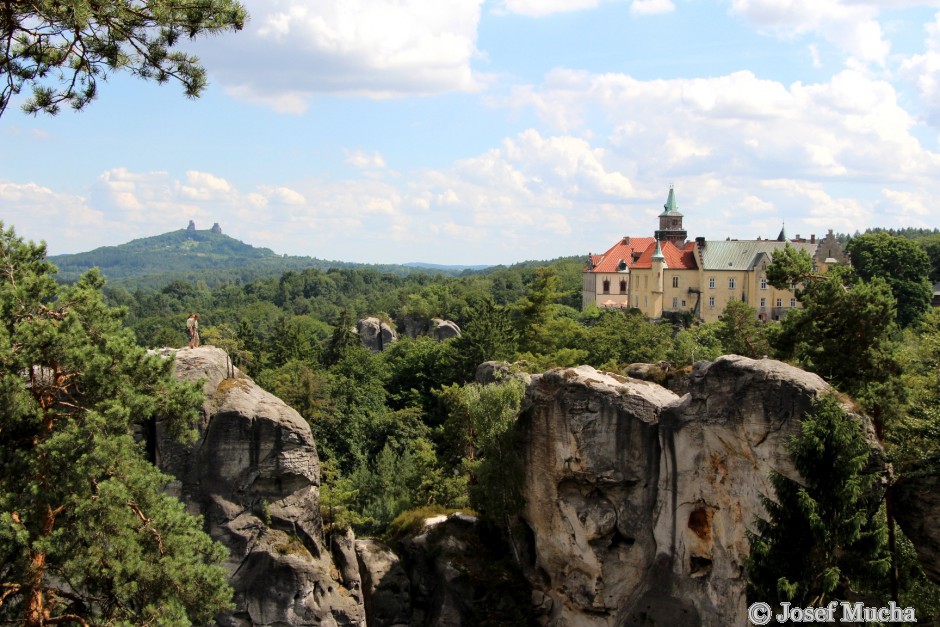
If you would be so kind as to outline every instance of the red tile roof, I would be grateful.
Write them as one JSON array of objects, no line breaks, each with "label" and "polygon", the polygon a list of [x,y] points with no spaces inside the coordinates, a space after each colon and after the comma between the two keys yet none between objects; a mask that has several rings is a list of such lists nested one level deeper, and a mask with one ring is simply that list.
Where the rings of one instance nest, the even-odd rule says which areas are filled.
[{"label": "red tile roof", "polygon": [[634,238],[623,238],[602,255],[592,255],[591,260],[594,266],[593,270],[586,267],[586,271],[598,273],[610,273],[617,272],[620,261],[624,260],[628,268],[634,266],[634,253],[638,256],[652,245],[655,247],[655,239],[651,237],[638,237]]},{"label": "red tile roof", "polygon": [[[591,260],[594,265],[593,270],[586,268],[585,271],[592,271],[596,273],[612,273],[617,271],[621,259],[626,261],[628,268],[650,268],[653,254],[656,248],[656,240],[651,237],[634,237],[622,239],[602,255],[592,255]],[[661,244],[661,248],[668,268],[675,269],[697,269],[695,254],[695,241],[689,241],[680,247],[668,241]]]},{"label": "red tile roof", "polygon": [[[681,248],[670,241],[661,242],[661,249],[666,262],[667,269],[697,269],[694,251],[695,251],[695,242],[686,242]],[[655,240],[653,245],[648,247],[636,262],[634,267],[643,269],[647,269],[651,267],[652,259],[656,249]]]}]

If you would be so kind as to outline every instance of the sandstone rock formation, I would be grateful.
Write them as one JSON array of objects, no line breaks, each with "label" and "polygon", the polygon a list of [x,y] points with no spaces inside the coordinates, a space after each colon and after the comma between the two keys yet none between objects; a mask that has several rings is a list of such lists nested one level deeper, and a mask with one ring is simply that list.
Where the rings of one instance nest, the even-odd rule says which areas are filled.
[{"label": "sandstone rock formation", "polygon": [[[356,541],[364,581],[380,582],[371,594],[367,592],[368,623],[370,627],[398,625],[421,625],[447,627],[468,627],[482,624],[523,626],[532,624],[532,591],[501,539],[482,527],[474,516],[458,513],[427,518],[421,531],[399,541],[397,558],[388,548],[372,540]],[[396,598],[392,594],[394,589],[403,591]]]},{"label": "sandstone rock formation", "polygon": [[356,331],[359,335],[364,346],[373,352],[381,352],[392,343],[397,341],[398,337],[396,331],[387,324],[374,317],[368,317],[358,321]]},{"label": "sandstone rock formation", "polygon": [[404,331],[405,335],[413,339],[422,336],[430,336],[439,341],[443,341],[461,336],[461,331],[459,326],[455,322],[434,317],[429,319],[420,315],[412,314],[408,314],[402,318],[399,322]]},{"label": "sandstone rock formation", "polygon": [[407,314],[398,321],[400,330],[401,328],[405,335],[412,339],[414,339],[421,335],[426,334],[428,325],[427,317],[416,314]]},{"label": "sandstone rock formation", "polygon": [[439,318],[431,318],[431,333],[435,340],[439,341],[443,341],[461,336],[461,331],[459,327],[455,322],[448,320],[443,320]]},{"label": "sandstone rock formation", "polygon": [[[192,512],[203,515],[209,532],[232,552],[227,564],[235,594],[236,610],[219,618],[222,625],[358,625],[403,627],[407,625],[472,625],[497,616],[507,624],[591,627],[679,625],[683,627],[741,625],[746,617],[744,559],[749,548],[744,533],[763,512],[758,496],[771,493],[769,470],[796,476],[783,447],[816,396],[829,389],[820,377],[778,362],[731,356],[696,364],[683,387],[690,392],[681,396],[657,384],[579,367],[523,377],[502,363],[483,363],[476,374],[483,381],[519,375],[529,382],[520,423],[523,432],[527,538],[502,554],[473,520],[462,516],[432,522],[424,531],[402,543],[397,554],[378,541],[334,534],[327,547],[319,514],[319,461],[309,428],[299,415],[238,371],[219,348],[164,350],[175,358],[178,378],[204,381],[206,396],[197,444],[181,447],[155,428],[153,455],[161,468],[178,478],[171,488]],[[921,552],[937,563],[940,539],[926,520],[934,519],[940,478],[914,475],[897,486],[898,519]],[[515,556],[520,557],[529,582],[512,575]],[[871,426],[859,416],[875,443]]]},{"label": "sandstone rock formation", "polygon": [[936,583],[940,583],[940,511],[940,477],[935,470],[924,469],[920,470],[915,469],[901,478],[893,488],[894,512],[897,521],[914,545],[926,576]]},{"label": "sandstone rock formation", "polygon": [[266,625],[364,625],[365,619],[361,595],[353,583],[358,579],[345,563],[338,570],[324,541],[319,505],[319,460],[309,426],[296,412],[234,368],[223,350],[207,346],[194,349],[164,349],[163,355],[176,357],[176,375],[183,380],[204,380],[205,400],[197,443],[183,447],[164,435],[157,424],[154,454],[158,465],[178,479],[171,488],[192,513],[203,515],[209,533],[231,551],[226,564],[235,593],[235,611],[220,618],[220,624],[235,626]]},{"label": "sandstone rock formation", "polygon": [[365,592],[367,624],[374,626],[393,627],[411,625],[412,608],[410,594],[410,581],[399,557],[386,545],[374,539],[366,539],[356,540],[355,550]]},{"label": "sandstone rock formation", "polygon": [[654,383],[600,373],[589,367],[562,369],[531,377],[521,424],[525,435],[524,519],[532,531],[530,574],[538,592],[552,599],[544,624],[589,626],[642,625],[724,626],[743,624],[746,614],[743,560],[749,551],[745,531],[762,512],[759,495],[773,493],[767,479],[770,469],[795,476],[784,449],[814,397],[828,389],[821,378],[779,362],[730,356],[697,364],[689,378],[690,393],[681,397]]}]

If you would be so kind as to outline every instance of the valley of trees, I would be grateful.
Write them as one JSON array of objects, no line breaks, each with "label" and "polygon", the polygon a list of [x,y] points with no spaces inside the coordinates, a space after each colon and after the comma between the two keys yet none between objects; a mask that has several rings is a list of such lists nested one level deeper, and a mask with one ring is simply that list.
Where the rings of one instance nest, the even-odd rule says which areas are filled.
[{"label": "valley of trees", "polygon": [[[328,531],[352,527],[360,534],[393,534],[416,515],[470,507],[492,524],[506,529],[522,503],[514,482],[513,427],[523,387],[512,378],[487,387],[474,382],[477,365],[490,359],[512,362],[518,371],[539,372],[555,366],[589,365],[621,373],[631,363],[669,362],[672,374],[689,370],[693,362],[729,353],[781,359],[820,374],[872,416],[897,474],[938,462],[940,444],[940,311],[929,308],[931,277],[937,276],[936,233],[915,240],[878,232],[855,236],[847,245],[860,266],[815,276],[808,259],[791,250],[775,257],[770,280],[781,285],[796,283],[803,307],[780,323],[760,323],[749,304],[733,301],[716,323],[703,324],[685,320],[650,322],[635,311],[580,309],[582,258],[568,258],[452,275],[420,273],[401,275],[360,268],[298,269],[251,281],[172,280],[160,286],[103,285],[94,274],[69,287],[54,288],[40,252],[3,231],[7,283],[1,303],[7,325],[3,353],[15,356],[4,364],[4,418],[0,428],[3,474],[29,463],[23,481],[43,482],[48,462],[11,456],[19,441],[41,441],[28,420],[43,420],[16,381],[27,364],[53,364],[60,354],[72,361],[121,350],[140,368],[146,361],[124,344],[135,341],[138,347],[186,346],[186,316],[200,312],[202,342],[226,349],[238,367],[293,407],[311,424],[322,463],[322,511]],[[897,590],[900,602],[918,606],[918,616],[940,612],[940,594],[923,576],[903,535],[892,530],[890,552],[882,484],[865,475],[865,460],[836,458],[833,446],[811,443],[838,424],[839,447],[856,446],[858,437],[829,404],[807,419],[806,441],[794,442],[791,453],[809,468],[834,467],[845,480],[812,496],[842,509],[831,517],[839,538],[871,568],[855,570],[841,563],[796,564],[794,572],[767,571],[759,555],[771,555],[780,541],[828,542],[833,536],[815,522],[770,514],[753,532],[760,551],[752,573],[754,584],[774,588],[765,598],[807,598],[843,589],[863,590],[886,599]],[[3,484],[0,540],[23,559],[52,544],[42,539],[42,512],[59,505],[36,501],[34,544],[17,527],[23,516],[12,485]],[[95,320],[108,321],[105,338],[74,345],[45,338],[69,337],[50,312],[67,310],[75,306]],[[400,339],[378,354],[365,349],[353,329],[358,319],[375,315],[399,330]],[[432,316],[455,321],[462,329],[461,337],[439,342],[425,335],[410,339],[403,331],[408,321],[428,321]],[[807,502],[796,487],[775,478],[776,498]],[[820,590],[797,578],[804,569],[826,568]],[[112,437],[129,430],[128,417],[121,413]],[[144,489],[160,479],[141,479],[122,489]],[[128,387],[143,385],[142,373],[130,369]],[[185,417],[194,405],[182,396],[175,407]],[[111,415],[96,404],[82,420]],[[16,572],[7,565],[0,576],[7,583]],[[201,550],[210,564],[216,558],[208,545]],[[30,352],[16,353],[27,339],[33,343]],[[81,486],[83,491],[105,489],[102,484]],[[0,616],[12,605],[0,599]],[[28,309],[22,290],[32,290]],[[66,425],[73,413],[61,409]],[[819,532],[807,536],[806,524]],[[146,405],[151,412],[168,409]]]}]

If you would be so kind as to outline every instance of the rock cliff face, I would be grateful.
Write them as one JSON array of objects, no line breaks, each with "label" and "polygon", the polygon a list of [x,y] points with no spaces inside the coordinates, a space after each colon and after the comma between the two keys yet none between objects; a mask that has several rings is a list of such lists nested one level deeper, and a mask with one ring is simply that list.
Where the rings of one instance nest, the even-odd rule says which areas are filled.
[{"label": "rock cliff face", "polygon": [[[335,535],[326,546],[319,514],[319,461],[309,428],[298,414],[232,367],[223,350],[206,347],[163,352],[175,358],[178,378],[203,381],[206,395],[198,442],[184,448],[163,435],[159,424],[151,435],[157,465],[178,478],[171,488],[192,512],[204,516],[209,532],[230,549],[228,565],[237,608],[219,619],[226,626],[273,625],[469,625],[501,615],[510,624],[592,627],[680,625],[684,627],[742,625],[746,616],[744,560],[749,547],[744,532],[762,512],[760,494],[770,494],[769,470],[795,475],[782,445],[794,434],[815,397],[829,389],[819,377],[775,361],[729,356],[695,365],[681,396],[655,383],[598,372],[589,367],[559,369],[528,378],[521,424],[524,445],[527,540],[514,546],[530,581],[512,580],[510,567],[494,578],[493,565],[510,557],[492,552],[500,544],[482,536],[478,525],[462,518],[448,519],[404,543],[400,556],[374,540]],[[934,525],[938,479],[927,476],[899,485],[896,497],[911,519],[898,519],[924,555],[936,562],[940,544]],[[493,379],[499,365],[483,364],[477,377]],[[865,418],[859,417],[874,444],[875,438]],[[906,503],[924,502],[923,512]]]},{"label": "rock cliff face", "polygon": [[893,494],[895,505],[893,510],[897,520],[904,532],[914,545],[926,576],[936,583],[940,584],[940,524],[940,477],[936,471],[925,468],[916,470],[901,478],[894,487]]},{"label": "rock cliff face", "polygon": [[462,333],[459,327],[455,322],[448,320],[444,320],[437,318],[431,318],[431,333],[435,340],[439,341],[443,341],[454,338],[461,337]]},{"label": "rock cliff face", "polygon": [[372,352],[381,352],[398,340],[397,332],[386,323],[374,317],[370,317],[359,320],[356,326],[356,331],[359,335],[364,346]]},{"label": "rock cliff face", "polygon": [[414,314],[410,314],[403,317],[400,321],[400,328],[404,329],[404,334],[413,339],[422,336],[430,336],[438,341],[442,341],[461,336],[461,331],[459,326],[455,322],[438,318],[429,318]]},{"label": "rock cliff face", "polygon": [[537,590],[553,600],[543,623],[558,625],[608,626],[619,625],[738,625],[746,617],[744,559],[749,548],[744,532],[763,511],[758,496],[772,493],[767,477],[771,468],[790,476],[794,474],[782,444],[797,431],[800,418],[827,386],[819,377],[775,361],[729,356],[695,365],[689,381],[690,394],[681,397],[653,383],[600,373],[589,367],[557,370],[531,378],[522,424],[525,434],[525,520],[532,532],[532,577]]},{"label": "rock cliff face", "polygon": [[[231,552],[226,564],[235,593],[235,611],[219,620],[222,625],[365,625],[365,614],[356,574],[334,564],[329,547],[325,547],[319,505],[319,462],[313,438],[306,422],[292,409],[231,366],[226,354],[215,347],[163,351],[166,356],[176,355],[176,375],[183,380],[204,380],[205,400],[197,443],[184,448],[163,435],[157,425],[155,454],[158,465],[178,479],[172,488],[192,513],[203,515],[210,534]],[[351,538],[345,554],[357,570]],[[336,554],[344,555],[341,539]]]}]

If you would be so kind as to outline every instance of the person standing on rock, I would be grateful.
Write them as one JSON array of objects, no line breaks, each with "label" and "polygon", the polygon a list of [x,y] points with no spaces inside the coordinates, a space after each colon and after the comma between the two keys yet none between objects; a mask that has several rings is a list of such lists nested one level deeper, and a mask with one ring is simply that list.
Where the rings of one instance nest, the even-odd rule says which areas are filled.
[{"label": "person standing on rock", "polygon": [[189,336],[189,348],[199,347],[200,341],[198,330],[198,323],[199,315],[196,313],[192,313],[187,320],[187,328]]}]

